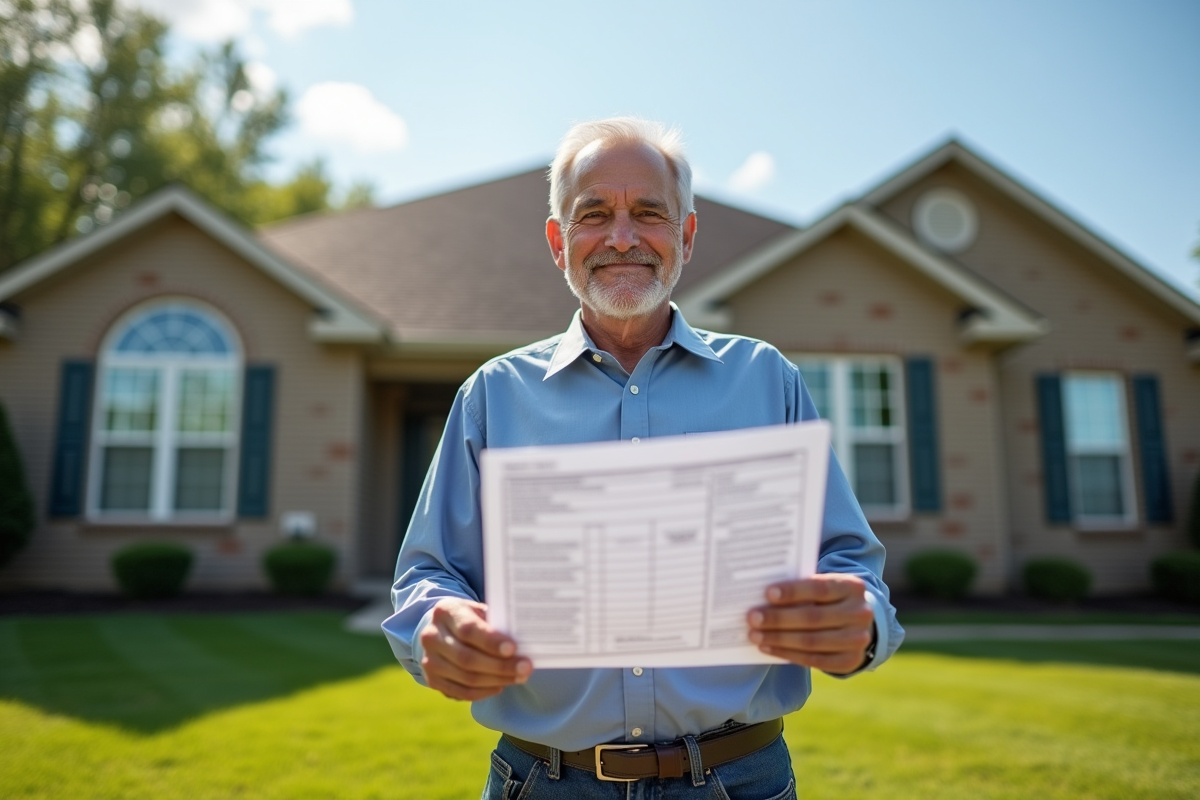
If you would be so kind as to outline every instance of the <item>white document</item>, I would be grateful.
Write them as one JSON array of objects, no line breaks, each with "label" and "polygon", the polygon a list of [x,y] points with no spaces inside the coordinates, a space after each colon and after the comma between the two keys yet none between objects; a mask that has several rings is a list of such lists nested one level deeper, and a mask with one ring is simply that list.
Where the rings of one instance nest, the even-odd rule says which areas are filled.
[{"label": "white document", "polygon": [[721,433],[592,444],[484,450],[481,465],[486,594],[490,622],[516,639],[520,653],[530,658],[536,668],[652,667],[779,663],[748,642],[747,612],[765,603],[764,590],[774,582],[813,575],[821,536],[831,431],[826,421]]}]

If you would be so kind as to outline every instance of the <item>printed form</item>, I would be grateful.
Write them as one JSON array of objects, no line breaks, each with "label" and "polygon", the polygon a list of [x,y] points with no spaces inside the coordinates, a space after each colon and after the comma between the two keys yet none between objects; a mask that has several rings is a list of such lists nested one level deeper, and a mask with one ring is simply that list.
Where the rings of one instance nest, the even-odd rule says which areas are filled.
[{"label": "printed form", "polygon": [[829,424],[818,422],[651,440],[484,450],[481,467],[486,591],[491,623],[516,638],[519,650],[539,668],[650,667],[782,663],[749,643],[746,616],[751,608],[765,603],[764,592],[770,583],[814,574],[821,534],[830,443]]}]

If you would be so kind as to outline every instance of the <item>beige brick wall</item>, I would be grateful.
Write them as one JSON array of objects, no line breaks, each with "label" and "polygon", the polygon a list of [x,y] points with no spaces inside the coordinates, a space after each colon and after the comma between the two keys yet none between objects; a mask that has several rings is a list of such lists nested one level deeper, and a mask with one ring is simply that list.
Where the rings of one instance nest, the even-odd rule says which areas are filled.
[{"label": "beige brick wall", "polygon": [[[913,204],[923,191],[939,185],[964,192],[975,205],[981,222],[975,244],[955,258],[1050,320],[1052,330],[1045,338],[1005,353],[999,361],[1003,413],[1002,430],[1010,491],[1011,530],[1017,564],[1033,556],[1052,554],[1077,559],[1093,572],[1096,591],[1129,591],[1148,587],[1147,563],[1155,554],[1184,546],[1183,527],[1192,485],[1200,465],[1200,368],[1184,356],[1183,332],[1193,323],[1098,257],[1072,241],[1023,207],[953,164],[892,199],[883,209],[899,223],[910,228]],[[1035,381],[1037,373],[1087,369],[1110,370],[1126,376],[1146,372],[1159,376],[1176,523],[1169,525],[1146,525],[1131,394],[1126,396],[1134,459],[1139,524],[1128,530],[1084,531],[1070,525],[1046,524]]]},{"label": "beige brick wall", "polygon": [[[337,580],[343,586],[356,571],[357,553],[352,544],[359,524],[356,488],[359,480],[363,397],[362,357],[356,348],[313,343],[306,330],[312,311],[311,306],[177,216],[172,216],[14,298],[22,310],[22,330],[18,342],[0,342],[0,397],[9,409],[35,496],[40,520],[32,544],[0,573],[0,588],[47,587],[94,590],[114,589],[108,566],[111,553],[128,543],[148,539],[175,539],[193,547],[197,556],[189,587],[211,589],[260,588],[265,585],[259,566],[262,550],[280,540],[278,517],[283,510],[311,510],[317,514],[321,537],[338,548],[341,555]],[[138,304],[159,297],[195,298],[220,310],[238,330],[249,362],[274,364],[277,369],[269,520],[239,520],[228,526],[193,527],[105,525],[97,522],[46,519],[58,399],[60,362],[65,358],[95,359],[103,336],[120,316]]]},{"label": "beige brick wall", "polygon": [[973,556],[982,566],[975,588],[982,592],[1000,592],[1006,581],[1006,511],[999,448],[999,394],[992,356],[984,350],[964,347],[958,339],[956,321],[962,302],[924,275],[856,232],[845,228],[730,298],[734,331],[767,340],[790,355],[808,353],[927,355],[935,359],[943,508],[940,513],[914,513],[907,521],[872,523],[888,551],[886,579],[895,586],[904,584],[903,566],[910,554],[933,546],[957,548]]}]

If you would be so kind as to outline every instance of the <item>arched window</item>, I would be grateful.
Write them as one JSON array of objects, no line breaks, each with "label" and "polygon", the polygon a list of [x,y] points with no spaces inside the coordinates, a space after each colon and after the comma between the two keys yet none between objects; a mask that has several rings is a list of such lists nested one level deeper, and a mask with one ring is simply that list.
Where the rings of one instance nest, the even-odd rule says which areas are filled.
[{"label": "arched window", "polygon": [[234,329],[217,312],[192,301],[170,301],[136,309],[117,323],[107,337],[100,358],[88,504],[93,516],[163,520],[228,518],[233,514],[242,354]]}]

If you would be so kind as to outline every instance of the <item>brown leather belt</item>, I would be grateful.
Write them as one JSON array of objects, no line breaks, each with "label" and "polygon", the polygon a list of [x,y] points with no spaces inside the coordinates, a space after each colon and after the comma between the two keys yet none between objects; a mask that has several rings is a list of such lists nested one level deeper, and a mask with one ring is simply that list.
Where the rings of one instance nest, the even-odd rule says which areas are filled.
[{"label": "brown leather belt", "polygon": [[[604,744],[579,751],[561,751],[562,764],[594,773],[599,780],[628,782],[648,778],[677,778],[691,773],[689,750],[681,738],[668,744]],[[744,757],[772,743],[783,731],[782,718],[738,728],[697,741],[703,767],[707,769]],[[504,734],[504,738],[512,745],[534,757],[547,761],[551,760],[552,748]]]}]

